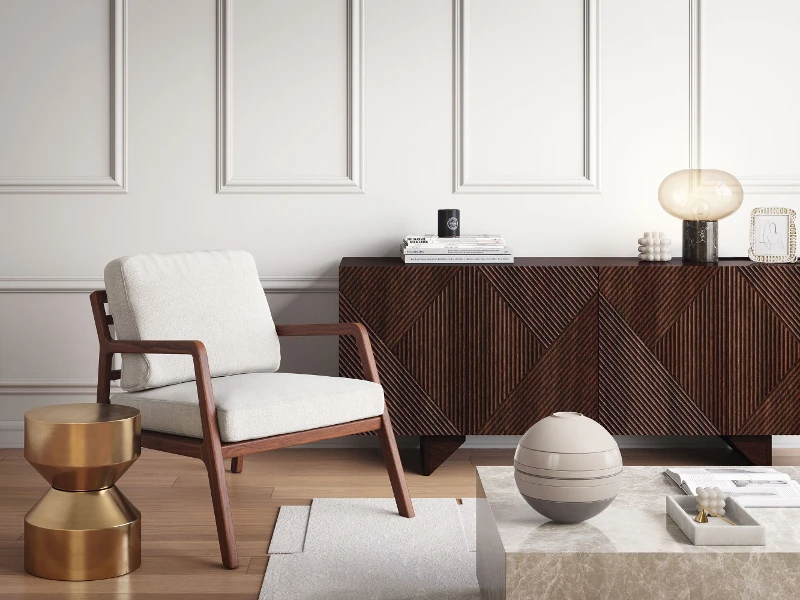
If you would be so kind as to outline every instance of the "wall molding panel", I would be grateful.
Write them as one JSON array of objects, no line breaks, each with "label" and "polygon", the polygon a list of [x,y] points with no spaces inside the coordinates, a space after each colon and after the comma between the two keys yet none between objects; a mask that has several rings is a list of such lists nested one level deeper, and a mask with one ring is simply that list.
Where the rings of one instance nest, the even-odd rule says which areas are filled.
[{"label": "wall molding panel", "polygon": [[[93,402],[96,398],[96,380],[83,380],[65,379],[55,380],[41,379],[19,380],[0,380],[0,397],[7,401],[13,401],[13,398],[26,397],[34,397],[43,398],[56,397],[60,399],[46,402],[50,404],[57,402],[64,403],[79,402]],[[0,420],[0,448],[22,448],[24,444],[24,420]],[[111,393],[115,394],[123,392],[118,384],[112,382]],[[35,408],[39,404],[29,404],[30,408]],[[64,397],[70,398],[65,402]]]},{"label": "wall molding panel", "polygon": [[[63,277],[41,276],[19,276],[17,277],[0,277],[0,293],[88,293],[105,287],[103,277]],[[322,276],[318,277],[304,276],[274,276],[259,278],[266,293],[338,293],[338,276]]]},{"label": "wall molding panel", "polygon": [[[96,396],[97,381],[92,379],[66,379],[52,380],[44,379],[16,380],[9,379],[0,381],[0,396],[48,396],[52,395],[61,396]],[[121,389],[118,384],[112,382],[111,394],[121,393]]]},{"label": "wall molding panel", "polygon": [[339,177],[244,177],[235,175],[234,145],[234,91],[233,72],[234,42],[233,25],[235,0],[217,0],[217,193],[363,193],[364,173],[364,13],[363,0],[347,0],[347,92],[347,175]]},{"label": "wall molding panel", "polygon": [[[704,63],[704,40],[703,29],[706,18],[707,0],[690,0],[690,164],[693,169],[702,168],[703,129],[703,100],[705,81],[704,75],[707,69]],[[770,176],[737,176],[747,193],[771,193],[794,194],[800,193],[800,175]]]},{"label": "wall molding panel", "polygon": [[127,117],[128,107],[127,98],[128,76],[127,68],[128,58],[128,10],[129,0],[112,0],[113,24],[112,61],[113,65],[112,86],[112,113],[110,117],[112,123],[111,158],[111,174],[107,176],[28,176],[24,177],[0,176],[0,193],[16,194],[29,193],[59,193],[74,194],[97,193],[127,193]]},{"label": "wall molding panel", "polygon": [[470,17],[470,0],[454,0],[453,40],[454,134],[453,193],[527,193],[546,194],[559,193],[582,194],[600,192],[599,164],[600,120],[599,92],[600,84],[600,59],[599,0],[584,0],[584,98],[583,175],[572,177],[474,177],[469,174],[468,159],[470,138],[469,123],[469,104],[466,92],[468,88],[470,43],[469,33]]}]

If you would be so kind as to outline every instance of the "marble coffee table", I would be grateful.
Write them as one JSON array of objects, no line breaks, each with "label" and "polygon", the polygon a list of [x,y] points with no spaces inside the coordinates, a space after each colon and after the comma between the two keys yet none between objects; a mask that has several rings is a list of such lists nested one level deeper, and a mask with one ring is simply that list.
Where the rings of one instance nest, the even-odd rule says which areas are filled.
[{"label": "marble coffee table", "polygon": [[[781,599],[800,598],[800,508],[772,508],[748,509],[767,529],[767,545],[755,547],[731,546],[726,547],[694,546],[666,514],[665,495],[680,495],[680,490],[664,473],[664,467],[625,467],[620,493],[609,508],[589,521],[572,525],[558,525],[541,516],[528,506],[516,489],[513,467],[477,467],[477,574],[483,597],[487,599],[564,599],[573,600],[612,599],[727,600],[772,598]],[[775,467],[796,479],[800,479],[800,469],[793,467]]]}]

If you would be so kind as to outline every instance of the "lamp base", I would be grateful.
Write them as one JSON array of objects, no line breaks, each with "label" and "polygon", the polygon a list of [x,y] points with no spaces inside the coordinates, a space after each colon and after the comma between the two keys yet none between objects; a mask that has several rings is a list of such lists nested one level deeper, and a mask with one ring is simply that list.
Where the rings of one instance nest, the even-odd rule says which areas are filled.
[{"label": "lamp base", "polygon": [[682,257],[684,262],[701,263],[714,263],[718,262],[718,249],[717,245],[718,233],[718,221],[691,221],[683,220],[683,236]]}]

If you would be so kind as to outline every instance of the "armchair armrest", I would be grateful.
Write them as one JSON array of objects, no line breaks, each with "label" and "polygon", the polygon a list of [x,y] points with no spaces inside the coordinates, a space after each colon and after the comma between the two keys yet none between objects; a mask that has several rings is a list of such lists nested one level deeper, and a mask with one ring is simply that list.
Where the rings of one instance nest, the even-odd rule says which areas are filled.
[{"label": "armchair armrest", "polygon": [[201,408],[201,420],[205,437],[211,435],[210,425],[213,421],[213,429],[217,427],[215,417],[216,411],[206,348],[202,342],[193,340],[110,340],[105,343],[105,351],[110,354],[117,353],[124,354],[128,353],[141,354],[184,354],[191,355],[193,359],[198,398]]},{"label": "armchair armrest", "polygon": [[360,323],[323,323],[319,324],[294,324],[276,325],[276,330],[279,336],[310,336],[351,335],[355,336],[364,335],[368,337],[366,328]]},{"label": "armchair armrest", "polygon": [[350,335],[355,338],[365,380],[380,383],[377,367],[366,327],[360,323],[332,323],[330,324],[300,324],[276,325],[276,330],[279,336],[334,336]]},{"label": "armchair armrest", "polygon": [[121,354],[130,353],[141,354],[139,353],[160,354],[188,354],[194,356],[206,355],[205,347],[202,342],[191,340],[172,340],[166,341],[144,340],[112,340],[107,343],[106,350],[111,353],[117,353]]},{"label": "armchair armrest", "polygon": [[[181,354],[190,355],[193,361],[203,435],[201,458],[206,463],[214,462],[219,472],[223,471],[219,434],[207,352],[203,343],[195,340],[115,340],[110,334],[109,325],[113,324],[113,318],[106,314],[104,304],[107,300],[107,294],[103,289],[89,294],[100,347],[99,356],[97,398],[99,403],[109,403],[110,381],[115,374],[117,379],[122,373],[111,370],[113,354]],[[234,562],[238,563],[234,551]]]}]

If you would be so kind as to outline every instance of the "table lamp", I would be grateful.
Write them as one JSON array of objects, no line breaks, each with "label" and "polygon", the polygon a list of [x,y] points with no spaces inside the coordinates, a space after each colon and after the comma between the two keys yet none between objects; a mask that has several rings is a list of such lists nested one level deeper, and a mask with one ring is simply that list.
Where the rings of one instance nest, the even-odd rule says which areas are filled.
[{"label": "table lamp", "polygon": [[732,214],[741,206],[743,199],[743,190],[740,182],[731,174],[720,170],[706,169],[679,170],[666,177],[659,187],[658,194],[660,205],[672,216],[683,219],[683,250],[682,254],[684,262],[705,263],[715,263],[718,259],[718,221]]}]

